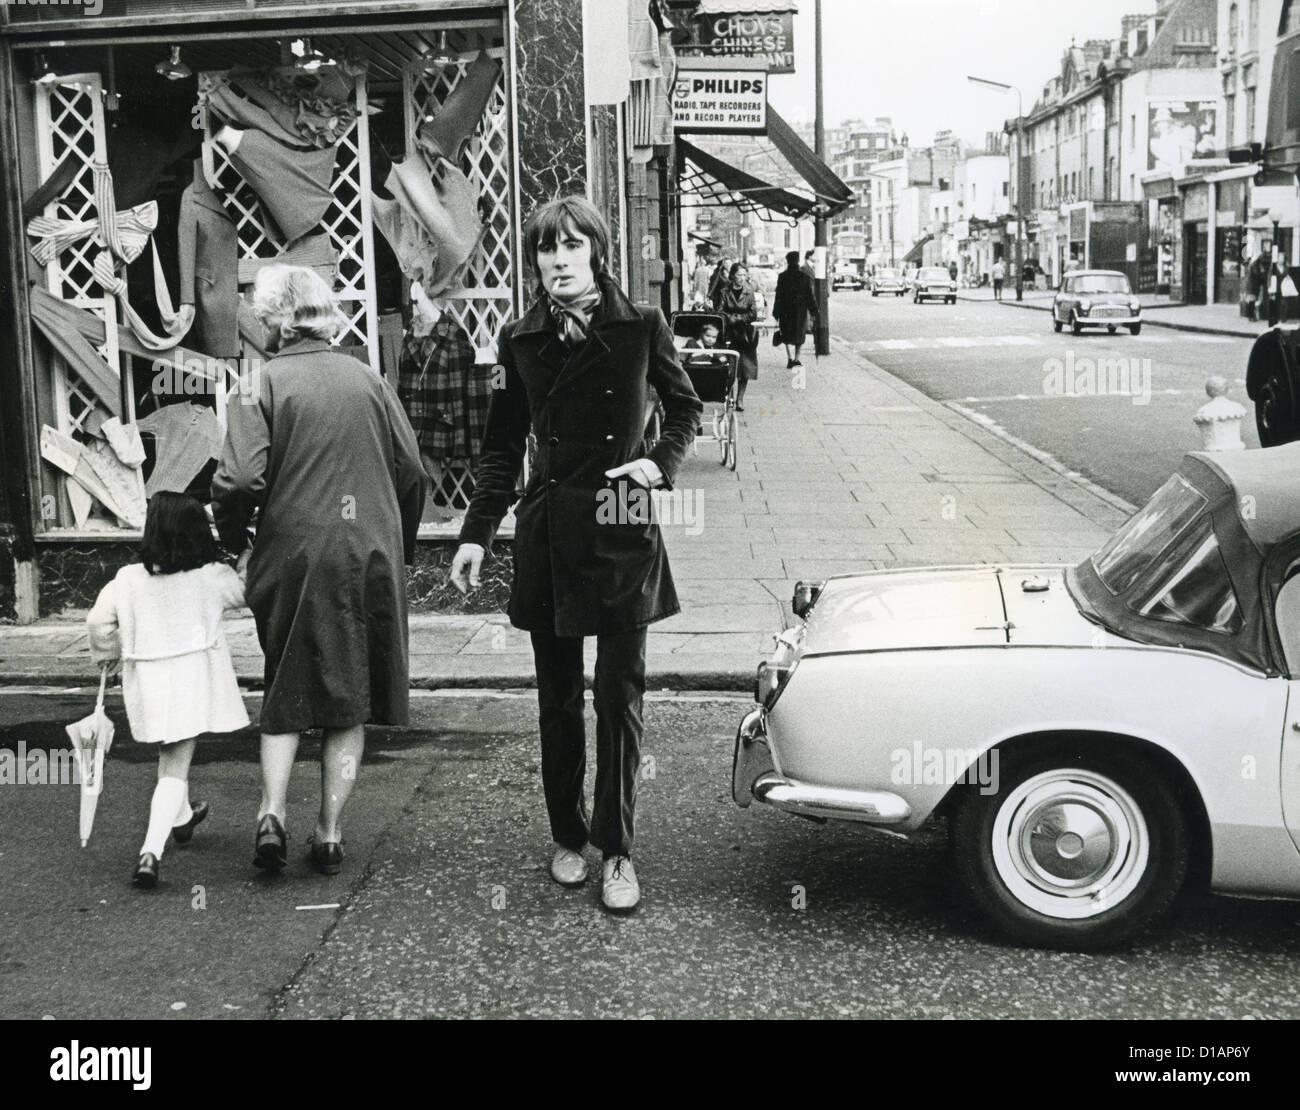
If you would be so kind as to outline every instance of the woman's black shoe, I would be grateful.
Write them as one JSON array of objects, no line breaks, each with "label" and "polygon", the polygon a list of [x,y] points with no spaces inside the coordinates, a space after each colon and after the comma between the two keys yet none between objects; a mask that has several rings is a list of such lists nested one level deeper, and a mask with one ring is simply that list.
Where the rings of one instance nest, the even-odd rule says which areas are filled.
[{"label": "woman's black shoe", "polygon": [[313,868],[320,873],[326,875],[333,875],[339,873],[343,858],[342,842],[318,840],[314,835],[309,839],[310,858]]},{"label": "woman's black shoe", "polygon": [[178,844],[187,844],[192,838],[195,827],[208,816],[210,809],[209,803],[205,801],[192,806],[192,816],[187,822],[172,827],[172,835]]},{"label": "woman's black shoe", "polygon": [[276,871],[283,869],[287,862],[287,835],[280,821],[272,814],[266,814],[259,821],[256,833],[254,866],[267,870]]},{"label": "woman's black shoe", "polygon": [[142,854],[133,875],[132,880],[133,885],[146,889],[152,889],[157,885],[159,874],[159,861],[156,855],[147,852]]}]

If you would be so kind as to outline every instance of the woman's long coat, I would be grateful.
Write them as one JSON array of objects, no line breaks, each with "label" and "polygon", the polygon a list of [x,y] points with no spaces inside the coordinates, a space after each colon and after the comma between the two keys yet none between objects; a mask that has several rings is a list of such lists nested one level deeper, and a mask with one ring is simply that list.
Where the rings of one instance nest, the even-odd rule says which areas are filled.
[{"label": "woman's long coat", "polygon": [[723,288],[719,312],[723,315],[726,326],[725,345],[737,351],[739,355],[738,378],[746,381],[758,379],[757,351],[758,347],[758,333],[753,324],[758,315],[754,293],[748,289],[738,289],[729,284]]},{"label": "woman's long coat", "polygon": [[662,471],[668,490],[694,436],[703,407],[679,363],[669,330],[659,309],[635,307],[611,280],[601,277],[602,303],[597,309],[586,341],[569,352],[542,302],[502,329],[498,353],[505,380],[492,397],[474,493],[459,540],[489,548],[502,517],[512,503],[530,426],[536,437],[536,451],[527,486],[515,509],[514,579],[508,613],[514,627],[569,637],[630,631],[680,611],[657,519],[651,519],[651,496],[625,478],[607,479],[605,471],[642,457],[648,387],[656,389],[666,412],[661,437],[648,455]]},{"label": "woman's long coat", "polygon": [[260,721],[263,733],[295,732],[310,727],[344,728],[364,723],[406,724],[409,710],[408,629],[404,563],[412,562],[427,483],[414,433],[392,389],[366,365],[334,351],[323,341],[307,340],[289,345],[263,367],[248,405],[232,398],[223,455],[212,485],[214,516],[223,541],[235,551],[246,545],[245,529],[258,508],[257,532],[248,569],[245,600],[254,614],[265,659],[265,692]]},{"label": "woman's long coat", "polygon": [[778,276],[773,305],[773,313],[784,342],[791,345],[802,345],[809,330],[808,323],[810,316],[815,316],[816,310],[815,293],[811,279],[798,268],[788,268]]}]

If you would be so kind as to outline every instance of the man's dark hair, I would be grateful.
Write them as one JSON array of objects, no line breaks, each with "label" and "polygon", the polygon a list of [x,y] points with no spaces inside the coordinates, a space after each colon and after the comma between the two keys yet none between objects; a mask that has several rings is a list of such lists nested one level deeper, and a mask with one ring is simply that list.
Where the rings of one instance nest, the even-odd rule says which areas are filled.
[{"label": "man's dark hair", "polygon": [[207,516],[202,505],[188,494],[173,492],[160,492],[150,497],[139,555],[149,574],[169,574],[196,569],[220,560],[220,553],[212,536]]},{"label": "man's dark hair", "polygon": [[531,214],[523,230],[525,258],[540,279],[537,257],[540,248],[553,249],[559,237],[566,233],[579,232],[591,240],[591,267],[595,275],[606,273],[609,253],[610,235],[606,222],[600,213],[586,198],[579,196],[566,196],[545,203]]}]

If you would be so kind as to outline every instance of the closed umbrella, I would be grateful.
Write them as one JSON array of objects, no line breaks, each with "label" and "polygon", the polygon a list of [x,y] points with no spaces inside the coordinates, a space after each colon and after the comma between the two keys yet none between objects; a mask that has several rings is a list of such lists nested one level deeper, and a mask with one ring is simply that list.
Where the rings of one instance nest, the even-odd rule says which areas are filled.
[{"label": "closed umbrella", "polygon": [[101,679],[95,708],[92,714],[67,726],[66,730],[78,756],[81,780],[79,831],[82,848],[86,847],[92,830],[99,795],[102,788],[103,760],[111,746],[114,734],[114,725],[103,710],[108,666],[101,667]]}]

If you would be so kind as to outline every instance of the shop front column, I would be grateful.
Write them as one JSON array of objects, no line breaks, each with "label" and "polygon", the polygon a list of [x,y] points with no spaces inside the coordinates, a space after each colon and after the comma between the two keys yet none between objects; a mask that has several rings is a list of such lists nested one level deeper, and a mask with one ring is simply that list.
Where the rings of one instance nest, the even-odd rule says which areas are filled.
[{"label": "shop front column", "polygon": [[521,221],[540,204],[562,195],[587,193],[587,126],[584,85],[582,0],[514,0],[514,42],[516,58],[516,85],[514,93],[518,147],[517,169],[521,206]]}]

